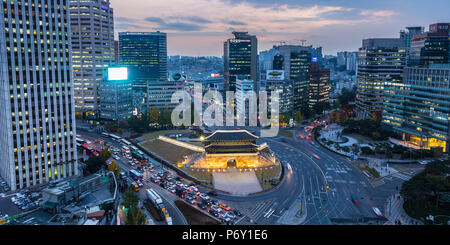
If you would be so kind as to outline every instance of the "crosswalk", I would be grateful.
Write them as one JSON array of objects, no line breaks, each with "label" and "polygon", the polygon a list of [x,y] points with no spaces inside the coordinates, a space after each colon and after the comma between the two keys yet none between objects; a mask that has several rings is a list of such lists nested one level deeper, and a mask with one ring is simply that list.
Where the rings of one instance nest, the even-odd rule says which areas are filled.
[{"label": "crosswalk", "polygon": [[245,207],[240,209],[242,214],[256,221],[265,215],[273,205],[275,199],[268,199],[270,200],[265,200],[258,203],[254,206],[251,208],[247,208]]},{"label": "crosswalk", "polygon": [[403,180],[406,181],[407,181],[413,177],[404,173],[396,172],[398,173],[393,174],[392,176]]}]

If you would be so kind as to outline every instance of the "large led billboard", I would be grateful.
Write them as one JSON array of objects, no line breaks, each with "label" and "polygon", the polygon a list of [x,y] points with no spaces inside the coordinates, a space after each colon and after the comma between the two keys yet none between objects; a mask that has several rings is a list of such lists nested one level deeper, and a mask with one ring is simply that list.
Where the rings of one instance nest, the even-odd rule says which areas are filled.
[{"label": "large led billboard", "polygon": [[127,80],[128,78],[128,69],[125,67],[112,67],[108,68],[108,80],[111,81]]}]

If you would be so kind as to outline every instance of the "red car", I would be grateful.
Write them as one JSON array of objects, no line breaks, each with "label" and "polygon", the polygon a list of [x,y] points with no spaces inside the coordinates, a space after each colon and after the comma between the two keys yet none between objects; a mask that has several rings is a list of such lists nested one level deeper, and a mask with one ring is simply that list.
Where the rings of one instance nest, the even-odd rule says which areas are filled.
[{"label": "red car", "polygon": [[314,154],[313,156],[317,159],[321,159],[318,155]]}]

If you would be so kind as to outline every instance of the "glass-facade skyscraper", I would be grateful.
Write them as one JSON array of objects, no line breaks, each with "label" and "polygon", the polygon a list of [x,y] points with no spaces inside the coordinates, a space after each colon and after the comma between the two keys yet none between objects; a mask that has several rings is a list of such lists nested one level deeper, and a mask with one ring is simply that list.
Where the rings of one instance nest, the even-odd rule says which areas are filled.
[{"label": "glass-facade skyscraper", "polygon": [[383,101],[383,97],[384,87],[387,82],[394,83],[398,83],[402,81],[402,76],[406,61],[406,50],[404,40],[397,38],[374,38],[363,40],[363,46],[359,50],[358,64],[357,87],[356,104],[358,117],[365,119],[380,119]]},{"label": "glass-facade skyscraper", "polygon": [[1,66],[0,73],[1,80],[0,87],[0,144],[2,148],[0,152],[0,174],[10,186],[11,190],[15,190],[64,178],[78,174],[77,154],[75,137],[76,133],[73,83],[72,72],[68,1],[38,1],[16,0],[14,1],[0,1],[0,62]]},{"label": "glass-facade skyscraper", "polygon": [[147,83],[162,82],[167,82],[168,78],[167,59],[167,40],[166,33],[161,32],[123,32],[119,33],[119,65],[128,67],[130,78],[133,84],[133,90],[138,93],[147,94]]},{"label": "glass-facade skyscraper", "polygon": [[395,82],[386,82],[385,91],[383,94],[384,100],[382,118],[382,125],[388,129],[402,134],[404,140],[423,149],[429,149],[433,147],[440,147],[444,152],[448,152],[449,148],[450,130],[450,64],[442,64],[440,65],[432,65],[428,68],[424,67],[407,67],[404,71],[403,81]]},{"label": "glass-facade skyscraper", "polygon": [[258,65],[257,44],[257,40],[256,36],[247,34],[249,32],[233,32],[234,38],[228,39],[224,44],[224,71],[225,89],[231,91],[236,91],[236,81],[239,76],[254,81],[254,89],[257,90],[258,72],[257,74]]}]

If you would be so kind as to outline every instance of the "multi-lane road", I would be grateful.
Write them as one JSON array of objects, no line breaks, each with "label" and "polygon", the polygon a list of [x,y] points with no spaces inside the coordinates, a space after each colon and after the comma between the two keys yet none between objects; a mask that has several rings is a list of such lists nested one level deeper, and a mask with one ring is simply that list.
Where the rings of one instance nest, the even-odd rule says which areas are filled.
[{"label": "multi-lane road", "polygon": [[[392,189],[379,191],[369,181],[347,158],[340,156],[325,149],[311,139],[301,139],[299,135],[304,134],[303,128],[293,130],[294,138],[288,138],[280,136],[273,138],[260,138],[258,144],[266,142],[277,157],[283,163],[284,171],[284,176],[280,184],[273,189],[263,193],[242,197],[227,195],[219,192],[217,198],[240,210],[244,215],[235,222],[239,224],[289,224],[293,225],[308,224],[315,225],[384,223],[386,219],[375,214],[373,207],[383,210],[385,201],[392,193]],[[119,165],[123,170],[128,171],[133,168],[125,161],[118,161]],[[81,132],[85,136],[104,139],[97,134]],[[162,192],[167,195],[165,199],[169,202],[173,201],[169,192]],[[357,206],[352,200],[352,196],[356,198],[361,205]],[[184,220],[178,217],[176,223],[183,224]],[[112,141],[107,142],[114,144],[120,145]],[[199,189],[206,192],[206,188]]]}]

